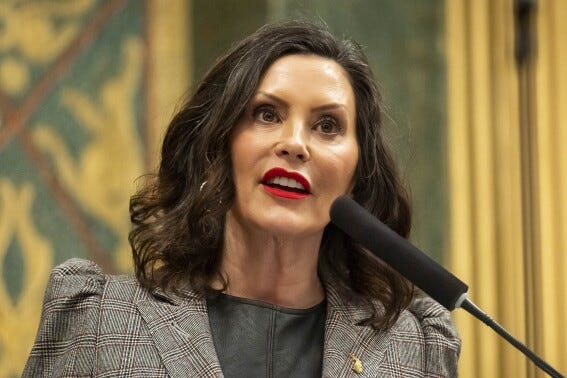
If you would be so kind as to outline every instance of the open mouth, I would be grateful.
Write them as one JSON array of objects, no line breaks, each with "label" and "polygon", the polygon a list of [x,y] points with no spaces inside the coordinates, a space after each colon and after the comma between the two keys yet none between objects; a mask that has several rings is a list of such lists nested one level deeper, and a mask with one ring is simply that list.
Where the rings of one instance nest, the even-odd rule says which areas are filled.
[{"label": "open mouth", "polygon": [[262,183],[265,185],[271,187],[298,193],[303,193],[307,194],[307,192],[302,184],[295,180],[287,177],[279,176]]},{"label": "open mouth", "polygon": [[298,173],[292,172],[288,172],[282,168],[275,168],[266,172],[261,183],[267,191],[277,196],[286,198],[297,199],[307,197],[310,193],[310,186],[308,180]]}]

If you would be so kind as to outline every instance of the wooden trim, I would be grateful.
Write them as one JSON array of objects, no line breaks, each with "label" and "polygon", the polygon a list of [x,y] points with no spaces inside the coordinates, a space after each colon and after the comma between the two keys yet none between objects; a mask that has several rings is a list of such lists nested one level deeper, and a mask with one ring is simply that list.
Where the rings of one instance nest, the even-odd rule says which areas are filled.
[{"label": "wooden trim", "polygon": [[193,64],[192,53],[193,42],[190,24],[191,20],[191,0],[173,0],[161,1],[147,0],[148,18],[148,60],[147,125],[148,152],[150,169],[154,169],[158,165],[161,149],[161,143],[166,129],[174,113],[182,104],[182,95],[187,92],[190,85]]}]

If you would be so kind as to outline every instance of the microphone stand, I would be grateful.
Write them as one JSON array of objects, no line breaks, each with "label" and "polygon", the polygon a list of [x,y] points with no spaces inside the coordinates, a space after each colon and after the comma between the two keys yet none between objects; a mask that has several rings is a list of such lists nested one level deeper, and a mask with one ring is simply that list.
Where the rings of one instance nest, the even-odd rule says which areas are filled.
[{"label": "microphone stand", "polygon": [[519,350],[537,366],[548,374],[554,378],[565,378],[562,374],[556,370],[547,363],[514,337],[500,325],[495,321],[466,296],[465,292],[458,302],[462,302],[455,307],[460,307],[468,312],[491,328],[516,348]]}]

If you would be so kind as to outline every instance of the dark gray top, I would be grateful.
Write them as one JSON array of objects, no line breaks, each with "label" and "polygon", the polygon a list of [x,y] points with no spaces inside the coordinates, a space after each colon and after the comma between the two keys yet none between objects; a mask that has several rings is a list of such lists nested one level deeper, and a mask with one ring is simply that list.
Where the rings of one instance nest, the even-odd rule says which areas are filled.
[{"label": "dark gray top", "polygon": [[216,351],[225,377],[321,377],[326,311],[326,301],[307,309],[295,309],[285,308],[259,301],[221,294],[207,300],[209,319]]}]

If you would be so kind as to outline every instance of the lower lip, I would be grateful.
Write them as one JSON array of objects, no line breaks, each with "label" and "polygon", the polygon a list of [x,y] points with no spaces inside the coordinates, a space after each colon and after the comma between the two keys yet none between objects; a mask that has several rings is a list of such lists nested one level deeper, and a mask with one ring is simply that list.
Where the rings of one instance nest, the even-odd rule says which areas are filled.
[{"label": "lower lip", "polygon": [[265,190],[275,196],[288,199],[302,199],[308,196],[310,194],[306,193],[301,193],[289,191],[278,188],[273,187],[263,184],[262,184]]}]

